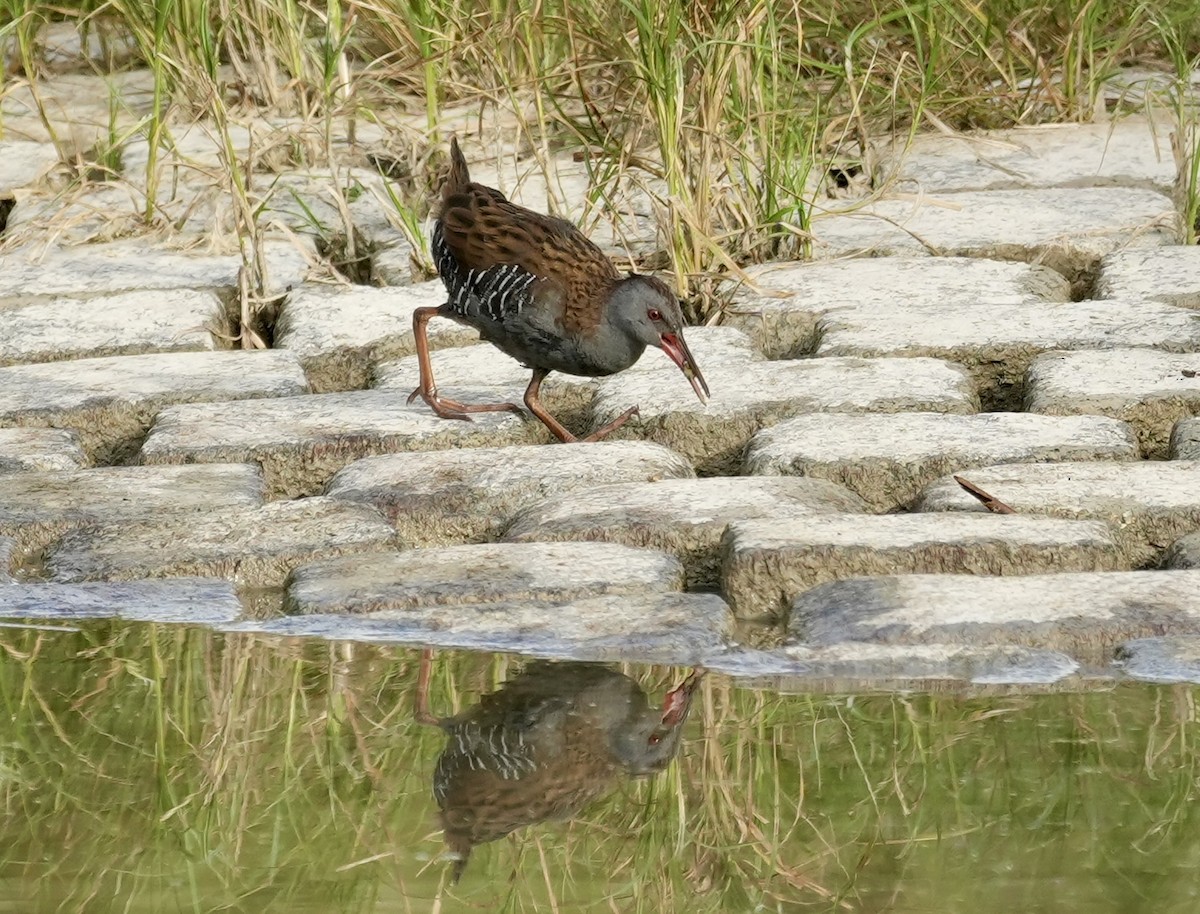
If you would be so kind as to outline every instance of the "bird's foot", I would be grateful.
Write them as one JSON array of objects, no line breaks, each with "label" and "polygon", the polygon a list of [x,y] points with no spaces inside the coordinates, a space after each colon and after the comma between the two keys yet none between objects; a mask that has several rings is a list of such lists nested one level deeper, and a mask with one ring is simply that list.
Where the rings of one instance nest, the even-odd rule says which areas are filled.
[{"label": "bird's foot", "polygon": [[611,422],[596,430],[586,437],[580,440],[586,442],[592,442],[600,440],[622,426],[632,418],[640,414],[639,408],[635,406],[627,410]]},{"label": "bird's foot", "polygon": [[411,404],[417,397],[421,397],[440,418],[471,421],[470,413],[508,411],[524,416],[524,411],[519,405],[508,402],[497,404],[469,405],[452,399],[439,396],[435,388],[427,391],[419,387],[408,396],[407,403]]}]

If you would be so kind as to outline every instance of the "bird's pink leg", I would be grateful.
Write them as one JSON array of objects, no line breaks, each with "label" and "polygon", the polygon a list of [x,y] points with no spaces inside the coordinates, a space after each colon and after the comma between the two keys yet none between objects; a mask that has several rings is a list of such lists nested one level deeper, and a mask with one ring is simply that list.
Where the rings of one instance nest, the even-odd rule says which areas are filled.
[{"label": "bird's pink leg", "polygon": [[440,721],[430,712],[428,704],[428,697],[432,667],[433,655],[432,649],[426,647],[422,652],[418,675],[414,705],[414,718],[419,723],[440,726]]},{"label": "bird's pink leg", "polygon": [[611,422],[582,439],[577,438],[550,414],[539,399],[540,384],[549,373],[545,370],[536,368],[525,394],[524,401],[527,408],[563,443],[574,443],[579,441],[590,442],[599,440],[618,428],[639,412],[637,407],[633,407]]},{"label": "bird's pink leg", "polygon": [[523,415],[522,407],[513,403],[481,405],[468,405],[452,399],[439,397],[434,380],[427,338],[427,326],[429,319],[440,314],[440,308],[425,307],[414,310],[413,322],[414,338],[419,370],[419,385],[409,396],[406,402],[411,403],[419,396],[442,418],[471,421],[466,413],[508,411]]}]

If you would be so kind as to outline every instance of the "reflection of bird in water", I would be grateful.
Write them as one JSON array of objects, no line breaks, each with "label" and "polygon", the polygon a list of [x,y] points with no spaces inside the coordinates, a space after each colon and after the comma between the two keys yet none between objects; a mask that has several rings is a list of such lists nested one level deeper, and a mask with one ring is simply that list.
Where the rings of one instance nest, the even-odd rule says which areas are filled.
[{"label": "reflection of bird in water", "polygon": [[479,704],[453,717],[437,719],[425,711],[428,667],[424,667],[418,700],[418,720],[442,727],[448,742],[437,763],[433,780],[447,846],[457,858],[452,878],[460,878],[474,846],[497,839],[521,827],[549,819],[567,819],[607,792],[619,775],[646,776],[663,770],[675,754],[694,691],[704,671],[697,669],[667,695],[660,709],[651,708],[642,689],[629,677],[599,664],[534,662],[494,693],[483,696]]}]

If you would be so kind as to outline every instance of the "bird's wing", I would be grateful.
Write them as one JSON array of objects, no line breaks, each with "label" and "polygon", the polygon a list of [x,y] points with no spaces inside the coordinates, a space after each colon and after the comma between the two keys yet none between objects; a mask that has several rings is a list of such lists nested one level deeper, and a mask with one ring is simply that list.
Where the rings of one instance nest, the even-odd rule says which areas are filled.
[{"label": "bird's wing", "polygon": [[596,328],[603,316],[600,309],[618,273],[604,254],[570,223],[516,206],[497,191],[472,183],[461,192],[448,195],[435,232],[433,256],[454,300],[457,294],[479,296],[485,312],[497,321],[528,307],[557,311],[556,318],[567,332],[586,333]]}]

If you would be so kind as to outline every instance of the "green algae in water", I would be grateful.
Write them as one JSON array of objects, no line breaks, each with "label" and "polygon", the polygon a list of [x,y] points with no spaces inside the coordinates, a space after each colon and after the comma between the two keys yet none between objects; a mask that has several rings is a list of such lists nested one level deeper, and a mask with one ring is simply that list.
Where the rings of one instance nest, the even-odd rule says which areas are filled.
[{"label": "green algae in water", "polygon": [[[663,773],[617,781],[573,819],[532,825],[476,848],[460,882],[451,883],[431,781],[447,735],[413,719],[419,650],[226,634],[170,626],[103,623],[72,630],[0,628],[0,691],[9,721],[0,741],[0,783],[5,811],[0,840],[0,911],[547,911],[720,911],[1005,912],[1191,912],[1196,910],[1200,831],[1192,817],[1198,777],[1194,688],[1128,685],[1091,693],[966,697],[951,695],[783,695],[752,691],[711,673],[700,683],[675,761]],[[438,715],[467,711],[526,667],[514,657],[445,652],[436,656],[429,704]],[[682,680],[685,669],[619,667],[656,701]]]}]

